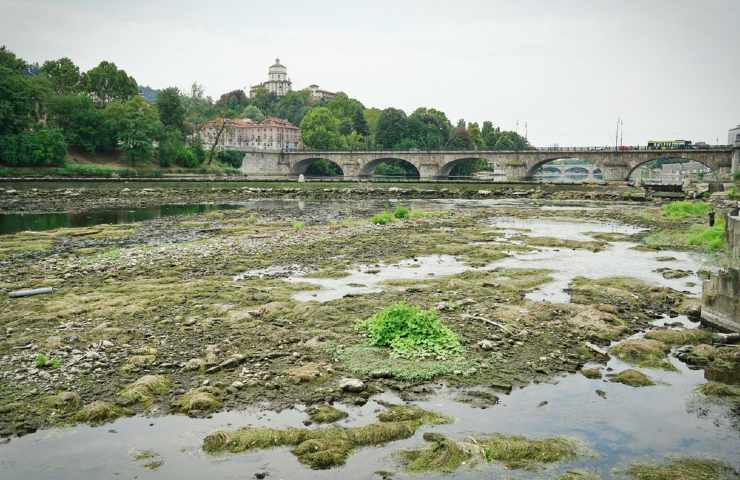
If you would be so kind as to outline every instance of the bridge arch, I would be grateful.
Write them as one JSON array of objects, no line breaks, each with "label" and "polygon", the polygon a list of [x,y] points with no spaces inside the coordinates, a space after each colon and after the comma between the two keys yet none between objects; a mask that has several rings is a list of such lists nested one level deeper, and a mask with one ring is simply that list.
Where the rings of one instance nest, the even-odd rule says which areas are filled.
[{"label": "bridge arch", "polygon": [[686,163],[693,162],[698,163],[709,169],[711,174],[717,174],[719,170],[719,167],[714,167],[709,163],[699,159],[670,155],[665,155],[633,163],[628,171],[626,180],[632,179],[634,173],[639,169],[657,161],[662,160],[676,160],[672,163]]},{"label": "bridge arch", "polygon": [[415,172],[408,176],[420,177],[419,166],[413,162],[402,158],[394,157],[382,157],[373,159],[362,166],[360,170],[359,176],[364,177],[368,177],[373,175],[377,167],[378,167],[382,164],[395,164],[400,166],[410,172]]},{"label": "bridge arch", "polygon": [[458,158],[448,162],[440,167],[438,174],[439,177],[459,176],[470,176],[468,175],[451,175],[457,171],[466,169],[466,167],[472,167],[472,169],[477,171],[474,164],[476,162],[480,162],[482,167],[484,163],[486,167],[490,164],[486,159],[479,157],[471,156],[469,157]]},{"label": "bridge arch", "polygon": [[[301,174],[305,175],[326,176],[343,176],[344,174],[342,167],[337,163],[329,159],[317,156],[303,159],[295,163],[291,169],[291,174],[296,176]],[[325,173],[316,172],[315,169],[319,166],[323,167],[319,170],[325,170]]]},{"label": "bridge arch", "polygon": [[[531,166],[528,170],[525,178],[530,179],[534,179],[543,182],[578,182],[597,181],[603,179],[603,172],[600,164],[590,160],[570,155],[565,156],[549,157],[538,161]],[[562,160],[573,160],[577,162],[571,163],[553,163]]]}]

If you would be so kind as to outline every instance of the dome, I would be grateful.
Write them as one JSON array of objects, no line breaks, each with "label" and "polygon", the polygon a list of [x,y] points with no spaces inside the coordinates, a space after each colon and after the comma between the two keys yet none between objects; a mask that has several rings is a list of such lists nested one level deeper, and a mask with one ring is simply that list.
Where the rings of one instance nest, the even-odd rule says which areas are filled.
[{"label": "dome", "polygon": [[280,64],[279,58],[275,58],[275,64],[269,67],[269,72],[272,73],[286,73],[287,69],[284,65]]}]

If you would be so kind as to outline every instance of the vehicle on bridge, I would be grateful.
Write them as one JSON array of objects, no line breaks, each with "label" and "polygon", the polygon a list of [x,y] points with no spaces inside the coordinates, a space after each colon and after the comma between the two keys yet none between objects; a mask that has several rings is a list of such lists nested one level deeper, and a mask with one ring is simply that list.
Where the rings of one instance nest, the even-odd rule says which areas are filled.
[{"label": "vehicle on bridge", "polygon": [[648,149],[666,150],[679,149],[692,149],[692,142],[689,140],[648,140],[647,147],[648,145]]}]

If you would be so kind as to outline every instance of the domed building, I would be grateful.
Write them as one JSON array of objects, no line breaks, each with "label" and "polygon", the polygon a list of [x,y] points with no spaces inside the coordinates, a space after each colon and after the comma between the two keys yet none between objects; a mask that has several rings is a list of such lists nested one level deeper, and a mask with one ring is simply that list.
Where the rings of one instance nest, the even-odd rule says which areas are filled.
[{"label": "domed building", "polygon": [[276,58],[275,63],[268,70],[268,80],[259,84],[251,86],[249,90],[250,97],[254,97],[258,89],[265,88],[268,92],[280,97],[285,95],[291,91],[291,82],[287,76],[287,68],[281,64],[279,58]]}]

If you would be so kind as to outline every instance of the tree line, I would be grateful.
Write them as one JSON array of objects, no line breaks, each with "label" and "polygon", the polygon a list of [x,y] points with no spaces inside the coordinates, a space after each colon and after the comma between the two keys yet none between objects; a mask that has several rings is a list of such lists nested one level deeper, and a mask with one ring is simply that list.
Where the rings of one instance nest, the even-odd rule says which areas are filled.
[{"label": "tree line", "polygon": [[[316,100],[307,90],[293,91],[279,98],[262,87],[250,99],[243,90],[228,91],[215,101],[204,95],[204,88],[195,82],[188,93],[173,87],[157,90],[138,85],[134,78],[111,62],[105,60],[84,73],[70,58],[45,61],[42,65],[28,63],[4,47],[0,47],[0,164],[26,166],[60,165],[69,148],[93,154],[121,151],[133,166],[139,162],[156,161],[163,167],[174,165],[193,167],[210,160],[197,132],[210,120],[217,118],[249,118],[258,122],[269,116],[279,117],[301,127],[303,145],[314,150],[359,149],[418,150],[474,150],[478,149],[517,150],[530,148],[526,139],[514,132],[501,130],[488,120],[481,124],[459,120],[454,127],[445,113],[433,108],[418,108],[409,115],[397,108],[367,108],[359,101],[341,93],[329,100]],[[242,156],[220,151],[218,159],[238,165]],[[403,167],[390,164],[383,167],[386,173],[403,173]]]}]

